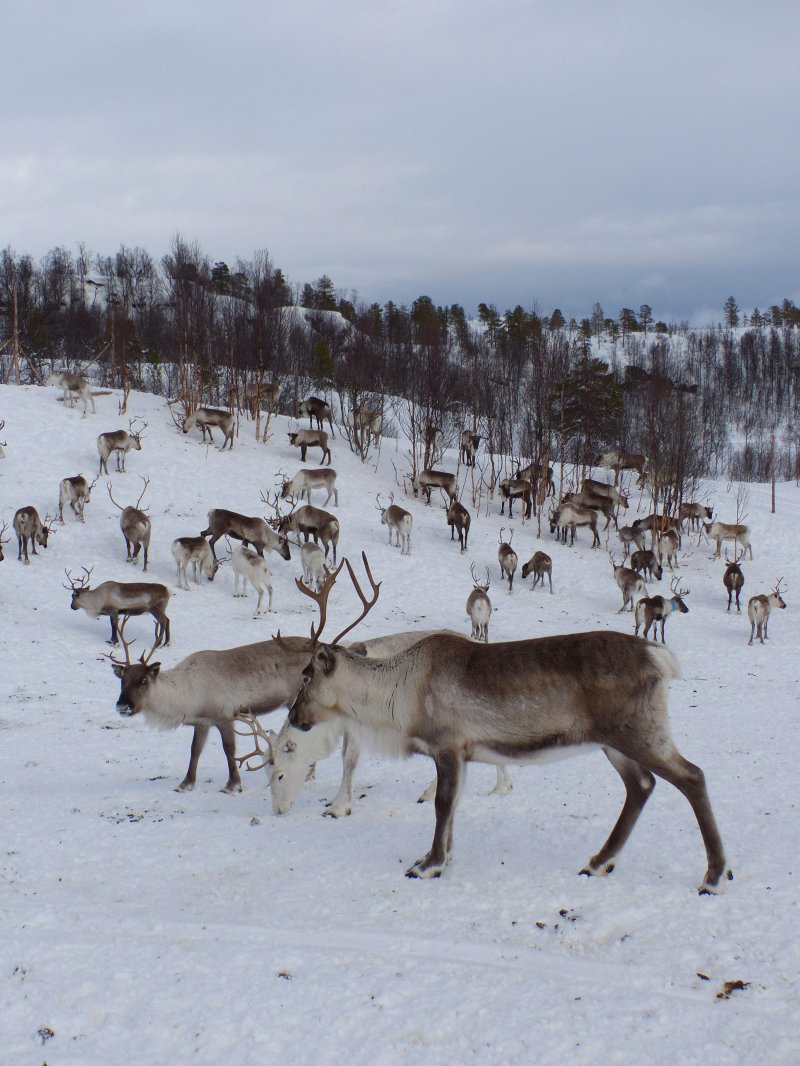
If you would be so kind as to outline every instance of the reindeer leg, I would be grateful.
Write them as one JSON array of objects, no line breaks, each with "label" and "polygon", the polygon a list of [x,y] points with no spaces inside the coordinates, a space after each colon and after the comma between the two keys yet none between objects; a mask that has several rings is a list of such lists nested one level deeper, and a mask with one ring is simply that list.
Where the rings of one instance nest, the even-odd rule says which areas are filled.
[{"label": "reindeer leg", "polygon": [[242,789],[240,776],[235,756],[236,748],[236,736],[233,721],[220,723],[217,727],[222,741],[223,749],[228,764],[229,778],[225,786],[221,791],[228,794],[241,793]]},{"label": "reindeer leg", "polygon": [[436,826],[430,851],[406,871],[406,876],[416,878],[428,878],[440,876],[449,860],[452,848],[452,830],[454,814],[460,788],[463,779],[464,767],[463,753],[445,750],[434,757],[437,770],[437,786],[435,802],[436,816]]},{"label": "reindeer leg", "polygon": [[194,728],[190,754],[190,761],[185,777],[175,790],[179,792],[191,791],[195,787],[198,762],[208,737],[210,726],[197,724]]},{"label": "reindeer leg", "polygon": [[333,800],[326,804],[324,815],[336,818],[351,815],[353,777],[360,756],[360,749],[358,743],[351,737],[349,733],[345,733],[342,747],[343,775],[339,789]]},{"label": "reindeer leg", "polygon": [[507,795],[514,787],[507,768],[502,765],[498,765],[496,769],[496,784],[489,794]]},{"label": "reindeer leg", "polygon": [[608,838],[598,853],[592,856],[580,873],[589,876],[601,876],[612,872],[614,865],[613,859],[620,852],[627,840],[650,794],[655,786],[655,777],[636,761],[611,748],[603,748],[604,752],[611,763],[620,775],[626,788],[626,798],[621,812]]}]

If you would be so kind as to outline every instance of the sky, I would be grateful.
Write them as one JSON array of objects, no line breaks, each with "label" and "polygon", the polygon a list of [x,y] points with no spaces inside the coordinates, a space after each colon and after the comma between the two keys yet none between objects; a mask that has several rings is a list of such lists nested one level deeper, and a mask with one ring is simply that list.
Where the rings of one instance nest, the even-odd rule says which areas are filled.
[{"label": "sky", "polygon": [[461,303],[470,313],[482,302],[586,316],[598,301],[608,317],[648,302],[659,319],[703,324],[720,319],[725,298],[733,294],[743,309],[800,297],[797,263],[800,229],[798,106],[800,7],[794,0],[673,2],[407,0],[397,5],[377,0],[309,0],[280,5],[244,0],[95,5],[50,1],[11,5],[4,10],[4,105],[0,119],[0,245],[38,257],[57,245],[106,255],[138,244],[160,259],[177,232],[229,266],[263,248],[295,285],[329,275],[340,293],[364,301],[408,303],[423,293],[438,304]]}]

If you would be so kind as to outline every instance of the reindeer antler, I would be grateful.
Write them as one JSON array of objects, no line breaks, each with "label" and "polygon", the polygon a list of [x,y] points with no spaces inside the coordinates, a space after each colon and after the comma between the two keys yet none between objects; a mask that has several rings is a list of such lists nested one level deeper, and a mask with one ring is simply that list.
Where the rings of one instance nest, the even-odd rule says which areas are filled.
[{"label": "reindeer antler", "polygon": [[107,487],[108,493],[112,503],[120,510],[122,511],[125,509],[114,500],[112,493],[112,485],[109,479],[107,483]]},{"label": "reindeer antler", "polygon": [[473,562],[470,566],[472,579],[474,584],[477,589],[482,589],[485,593],[490,586],[490,576],[488,567],[485,567],[486,575],[486,583],[482,585],[479,581],[475,572],[475,566]]},{"label": "reindeer antler", "polygon": [[676,588],[676,584],[679,580],[678,575],[671,580],[670,587],[673,594],[674,595],[682,598],[690,594],[690,589]]},{"label": "reindeer antler", "polygon": [[2,528],[0,528],[0,545],[4,543],[10,543],[10,538],[3,539],[3,534],[7,531],[8,527],[8,523],[5,521],[3,521]]},{"label": "reindeer antler", "polygon": [[[320,592],[315,592],[296,577],[295,583],[302,593],[317,602],[320,613],[320,621],[317,627],[311,626],[310,648],[319,643],[319,639],[327,620],[327,603],[330,591],[343,567],[346,565],[353,585],[362,603],[362,611],[360,615],[327,644],[335,645],[363,619],[376,603],[379,595],[380,583],[374,581],[366,554],[362,550],[362,558],[365,570],[373,592],[371,600],[366,597],[349,560],[345,557],[334,571],[328,571]],[[275,638],[280,644],[281,636],[279,631]]]},{"label": "reindeer antler", "polygon": [[[135,506],[138,510],[142,500],[145,494],[150,482],[150,478],[145,478],[141,475],[139,475],[141,479],[144,483],[142,491],[139,497]],[[142,509],[147,513],[148,508]]]},{"label": "reindeer antler", "polygon": [[[237,735],[245,737],[252,736],[255,746],[253,751],[240,756],[236,756],[236,760],[240,767],[244,766],[247,771],[255,771],[264,769],[266,765],[274,763],[274,754],[271,740],[268,734],[263,728],[256,717],[249,708],[241,708],[234,713],[234,722],[244,722],[249,728],[245,731],[234,729]],[[253,766],[249,765],[249,759],[261,756],[262,760],[260,765]],[[267,742],[268,752],[259,745],[259,737]]]},{"label": "reindeer antler", "polygon": [[62,584],[63,588],[73,591],[89,587],[91,574],[94,568],[87,569],[86,567],[82,567],[85,576],[84,576],[73,581],[70,571],[65,569],[65,573],[68,581],[71,582],[69,586]]},{"label": "reindeer antler", "polygon": [[780,577],[773,588],[772,592],[777,595],[781,595],[782,592],[788,591],[788,586],[781,588],[783,577]]}]

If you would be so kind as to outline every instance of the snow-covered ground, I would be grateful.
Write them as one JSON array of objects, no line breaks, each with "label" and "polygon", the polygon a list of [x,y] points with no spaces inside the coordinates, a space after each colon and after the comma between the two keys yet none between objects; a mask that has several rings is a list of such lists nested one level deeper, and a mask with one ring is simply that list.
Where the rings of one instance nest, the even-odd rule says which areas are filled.
[{"label": "snow-covered ground", "polygon": [[[672,731],[683,754],[702,766],[735,878],[718,897],[697,896],[706,861],[695,819],[683,796],[661,781],[611,877],[581,878],[576,873],[605,838],[623,802],[621,781],[600,753],[512,772],[515,788],[507,797],[489,796],[494,770],[471,766],[456,817],[454,860],[439,881],[407,881],[403,872],[430,844],[434,814],[414,801],[432,776],[429,759],[361,761],[352,816],[334,821],[320,815],[339,784],[340,759],[326,759],[287,817],[273,816],[263,773],[247,775],[243,795],[220,794],[226,768],[216,734],[209,740],[194,793],[175,793],[188,763],[190,732],[159,733],[114,711],[119,686],[105,657],[108,622],[70,611],[64,571],[94,566],[92,580],[140,578],[125,561],[124,542],[102,478],[81,526],[72,515],[28,567],[17,562],[15,538],[0,565],[0,777],[4,812],[0,880],[0,1062],[10,1064],[241,1063],[695,1063],[800,1063],[796,780],[800,618],[792,600],[800,497],[794,484],[779,485],[777,515],[770,515],[768,486],[750,486],[747,506],[755,559],[744,563],[746,597],[787,578],[789,609],[772,616],[770,642],[749,649],[746,617],[726,613],[721,564],[697,538],[686,541],[680,569],[691,613],[670,618],[665,632],[685,677],[671,686]],[[382,587],[380,600],[354,637],[437,626],[468,631],[469,562],[492,571],[491,641],[607,627],[630,631],[605,550],[592,552],[585,532],[571,550],[514,519],[520,563],[540,547],[552,554],[556,595],[534,592],[518,577],[511,597],[500,586],[497,562],[499,504],[473,522],[467,555],[451,543],[441,508],[409,500],[415,523],[411,557],[389,548],[374,500],[407,468],[403,446],[386,439],[377,470],[358,461],[338,437],[331,445],[340,488],[341,554],[359,560],[363,548]],[[176,587],[170,543],[178,535],[199,534],[211,506],[263,515],[260,493],[300,465],[279,418],[265,447],[245,422],[231,454],[176,434],[162,399],[133,394],[128,412],[149,422],[142,451],[129,453],[127,474],[111,474],[116,500],[135,503],[145,474],[153,529],[149,578],[171,586],[172,645],[158,654],[165,670],[195,649],[230,647],[282,633],[305,635],[316,612],[294,586],[300,562],[273,559],[276,614],[254,621],[254,599],[234,600],[231,568],[187,594]],[[0,393],[7,457],[0,461],[0,522],[28,503],[53,516],[61,477],[97,470],[96,434],[128,425],[117,413],[117,396],[99,397],[94,417],[58,403],[56,389],[4,386]],[[353,616],[356,597],[342,579],[331,595],[331,633]],[[719,484],[712,495],[721,520],[734,520],[736,488]],[[136,653],[150,644],[150,619],[131,620]],[[722,999],[727,981],[746,985]]]}]

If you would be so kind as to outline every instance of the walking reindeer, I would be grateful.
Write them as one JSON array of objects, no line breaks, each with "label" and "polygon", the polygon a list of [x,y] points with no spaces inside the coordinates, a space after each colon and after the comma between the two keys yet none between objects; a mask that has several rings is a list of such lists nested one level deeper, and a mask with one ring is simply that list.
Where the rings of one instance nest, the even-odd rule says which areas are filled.
[{"label": "walking reindeer", "polygon": [[675,576],[671,583],[672,597],[666,597],[658,595],[650,598],[645,597],[639,600],[635,609],[635,636],[638,636],[640,627],[643,626],[643,637],[647,639],[651,625],[653,629],[653,640],[657,641],[657,628],[660,621],[661,635],[661,643],[665,644],[664,629],[666,620],[672,612],[688,613],[689,609],[685,604],[684,598],[689,595],[690,589],[680,589],[676,587],[679,579]]},{"label": "walking reindeer", "polygon": [[509,596],[512,591],[514,575],[516,571],[518,563],[518,557],[511,545],[513,538],[513,529],[510,530],[510,535],[508,543],[503,541],[503,534],[505,526],[500,528],[500,543],[498,551],[498,560],[500,567],[502,579],[508,580],[509,586]]},{"label": "walking reindeer", "polygon": [[762,594],[751,597],[748,603],[748,615],[751,625],[750,638],[748,642],[748,646],[752,645],[754,634],[763,643],[768,637],[767,632],[770,613],[775,608],[785,609],[786,605],[781,593],[787,589],[781,589],[783,578],[779,578],[769,595]]},{"label": "walking reindeer", "polygon": [[107,490],[112,503],[121,511],[120,520],[120,528],[126,541],[127,561],[136,564],[141,550],[143,558],[143,571],[147,571],[149,545],[151,534],[151,522],[145,510],[139,508],[150,481],[140,476],[144,483],[142,491],[135,506],[122,507],[113,499],[111,482],[107,482]]},{"label": "walking reindeer", "polygon": [[466,611],[472,623],[472,629],[471,636],[473,640],[488,643],[488,628],[492,610],[492,606],[488,594],[488,590],[490,586],[490,579],[487,567],[485,584],[478,581],[473,564],[471,564],[471,573],[474,587],[467,600]]}]

